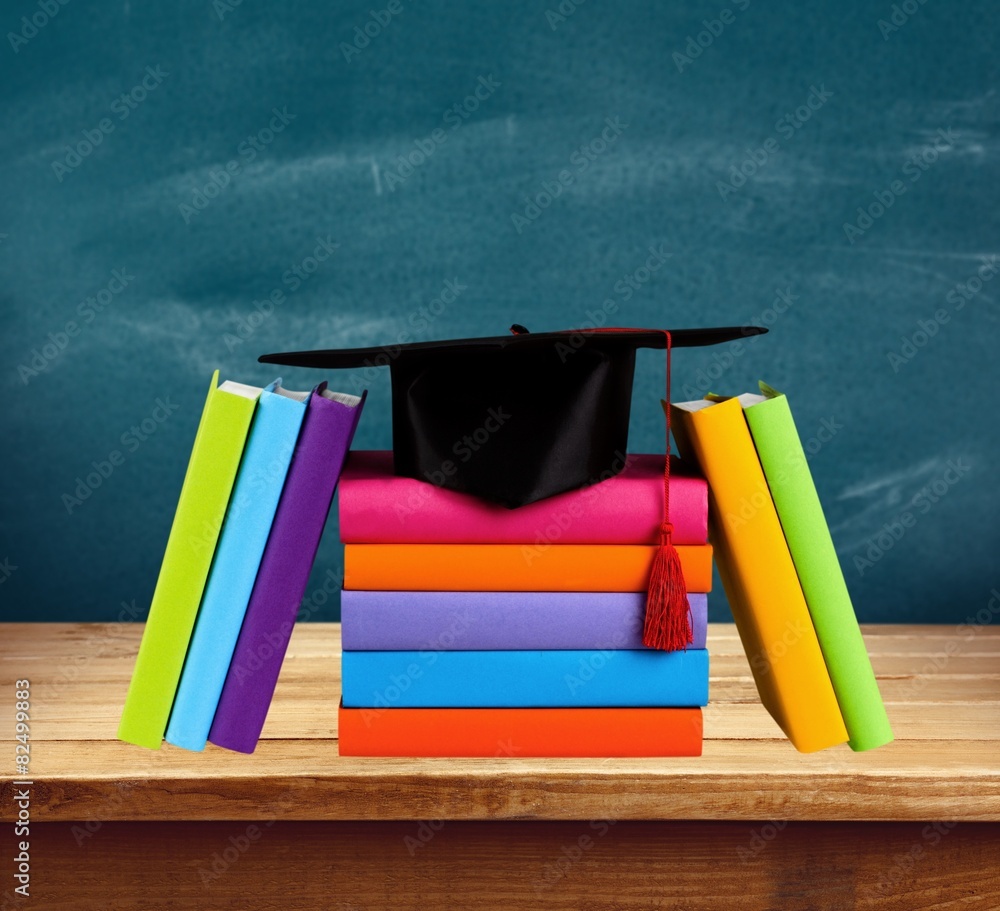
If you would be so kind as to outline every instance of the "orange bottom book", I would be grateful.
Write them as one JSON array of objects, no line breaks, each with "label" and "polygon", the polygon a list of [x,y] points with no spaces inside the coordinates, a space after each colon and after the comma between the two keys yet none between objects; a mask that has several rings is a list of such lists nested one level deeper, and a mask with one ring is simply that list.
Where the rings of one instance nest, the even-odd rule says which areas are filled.
[{"label": "orange bottom book", "polygon": [[409,709],[349,708],[339,707],[339,753],[344,756],[448,757],[601,758],[699,756],[702,752],[703,722],[701,708],[423,708]]}]

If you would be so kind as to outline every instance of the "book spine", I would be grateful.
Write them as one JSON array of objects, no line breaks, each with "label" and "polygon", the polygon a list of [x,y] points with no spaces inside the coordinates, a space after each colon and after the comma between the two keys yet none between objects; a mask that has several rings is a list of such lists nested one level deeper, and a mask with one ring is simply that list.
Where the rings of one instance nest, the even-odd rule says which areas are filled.
[{"label": "book spine", "polygon": [[216,745],[243,752],[254,751],[267,714],[298,609],[305,590],[338,479],[362,409],[364,397],[353,408],[314,391],[309,400],[306,415],[257,576],[210,731],[209,740]]},{"label": "book spine", "polygon": [[[347,544],[345,548],[344,588],[361,590],[550,591],[645,592],[656,547],[643,545],[555,545],[551,546],[456,544],[450,545],[390,544]],[[712,548],[708,545],[677,545],[688,592],[708,592],[711,587]]]},{"label": "book spine", "polygon": [[722,579],[762,701],[798,750],[809,753],[847,740],[847,732],[791,557],[738,399],[731,399],[693,412],[673,407],[672,425],[680,454],[697,462],[708,482],[710,493],[710,538],[715,546]]},{"label": "book spine", "polygon": [[668,653],[654,650],[608,650],[516,651],[417,651],[343,652],[343,706],[350,708],[409,708],[442,707],[462,708],[571,707],[693,707],[708,704],[708,652],[700,649]]},{"label": "book spine", "polygon": [[118,739],[157,750],[163,739],[191,635],[244,446],[256,401],[218,389],[218,374],[216,370],[202,414],[170,532],[117,734]]},{"label": "book spine", "polygon": [[[344,543],[410,543],[655,544],[663,511],[663,455],[628,455],[623,472],[602,482],[511,510],[478,498],[393,474],[392,452],[353,452],[342,479],[339,497],[340,534]],[[707,539],[707,489],[704,481],[675,459],[672,464],[670,495],[675,544],[704,544]]]},{"label": "book spine", "polygon": [[803,591],[849,735],[849,744],[854,750],[861,751],[884,745],[893,739],[892,731],[826,520],[786,396],[782,395],[744,409],[745,413]]},{"label": "book spine", "polygon": [[342,756],[574,758],[603,758],[701,756],[704,723],[701,708],[649,708],[411,709],[355,709],[340,707],[338,729],[339,751]]},{"label": "book spine", "polygon": [[194,630],[166,733],[167,742],[191,750],[203,750],[206,742],[266,544],[305,411],[305,403],[265,390],[261,395]]},{"label": "book spine", "polygon": [[[452,650],[641,649],[646,593],[550,592],[480,592],[368,591],[344,590],[341,601],[342,642],[344,650],[379,651],[432,649]],[[690,648],[706,648],[707,614],[707,594],[691,593],[689,597],[694,638]]]}]

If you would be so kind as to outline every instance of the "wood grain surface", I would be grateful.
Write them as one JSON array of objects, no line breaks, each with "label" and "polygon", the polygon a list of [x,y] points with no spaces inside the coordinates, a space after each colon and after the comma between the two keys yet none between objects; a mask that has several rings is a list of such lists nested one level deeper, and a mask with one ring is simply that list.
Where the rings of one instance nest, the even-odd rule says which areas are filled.
[{"label": "wood grain surface", "polygon": [[[855,755],[845,746],[810,755],[797,754],[758,702],[747,663],[732,625],[710,625],[711,701],[705,712],[705,755],[687,759],[582,760],[494,759],[351,759],[337,756],[336,708],[339,698],[339,625],[301,623],[295,630],[260,747],[251,757],[210,746],[200,755],[169,746],[154,752],[115,741],[116,726],[143,627],[137,624],[13,624],[1,626],[0,679],[3,719],[13,714],[13,680],[29,678],[32,692],[32,776],[36,783],[33,812],[37,820],[253,820],[265,809],[285,820],[388,820],[434,818],[461,820],[586,820],[595,818],[684,820],[1000,820],[1000,631],[987,628],[888,626],[863,628],[898,740],[884,749]],[[0,741],[13,737],[13,723],[1,722]],[[0,818],[11,819],[11,805],[3,804]]]},{"label": "wood grain surface", "polygon": [[[114,740],[116,725],[142,630],[140,625],[0,625],[0,738],[13,753],[13,681],[30,679],[32,707],[31,906],[52,911],[138,911],[142,909],[329,909],[333,911],[556,908],[571,911],[670,908],[682,911],[791,909],[920,911],[1000,908],[1000,752],[1000,637],[991,628],[866,627],[864,631],[898,740],[872,753],[856,754],[844,747],[804,756],[793,750],[759,703],[733,626],[710,626],[711,702],[705,712],[705,751],[700,758],[626,760],[432,759],[342,759],[337,752],[336,708],[339,698],[339,626],[311,624],[296,628],[261,745],[251,757],[210,747],[200,755],[169,747],[152,752]],[[15,809],[6,775],[0,817],[10,821]],[[0,894],[0,911],[22,906],[8,888]],[[4,857],[13,827],[4,822]]]},{"label": "wood grain surface", "polygon": [[35,880],[46,911],[120,911],[133,908],[278,911],[435,911],[448,908],[469,911],[551,908],[572,911],[643,909],[764,911],[960,911],[992,911],[1000,905],[996,827],[977,824],[938,826],[945,834],[918,823],[790,823],[781,829],[770,823],[594,821],[525,823],[423,822],[319,823],[314,822],[108,823],[90,836],[71,823],[48,824],[34,859]]}]

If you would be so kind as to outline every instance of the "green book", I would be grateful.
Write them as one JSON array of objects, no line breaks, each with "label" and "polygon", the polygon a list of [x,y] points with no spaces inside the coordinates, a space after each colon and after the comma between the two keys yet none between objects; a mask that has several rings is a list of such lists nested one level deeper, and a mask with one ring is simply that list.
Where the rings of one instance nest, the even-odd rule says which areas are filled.
[{"label": "green book", "polygon": [[785,395],[760,382],[763,395],[743,395],[739,397],[805,597],[853,749],[861,752],[881,746],[894,738],[806,457]]},{"label": "green book", "polygon": [[161,746],[201,599],[261,388],[228,381],[218,385],[218,370],[212,380],[191,453],[118,730],[118,739],[153,749]]}]

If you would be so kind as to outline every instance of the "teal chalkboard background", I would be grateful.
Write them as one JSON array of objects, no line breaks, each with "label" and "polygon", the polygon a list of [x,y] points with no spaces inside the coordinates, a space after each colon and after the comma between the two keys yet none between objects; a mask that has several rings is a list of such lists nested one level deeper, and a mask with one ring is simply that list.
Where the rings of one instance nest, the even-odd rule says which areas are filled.
[{"label": "teal chalkboard background", "polygon": [[[140,618],[148,605],[210,372],[263,385],[274,375],[254,360],[262,352],[504,332],[514,320],[536,330],[581,326],[603,308],[621,325],[682,327],[755,321],[773,330],[752,345],[680,352],[675,359],[675,398],[751,389],[760,378],[789,393],[862,620],[958,622],[987,605],[1000,580],[997,389],[1000,105],[995,8],[988,2],[685,3],[429,2],[360,3],[179,0],[151,4],[68,1],[52,17],[36,2],[17,0],[0,11],[0,335],[4,397],[0,582],[4,617],[111,620],[133,601]],[[662,356],[640,357],[630,444],[635,451],[661,448]],[[333,387],[372,389],[356,445],[390,447],[388,376],[340,375]],[[334,619],[341,549],[331,520],[311,585],[311,617]],[[75,506],[77,481],[102,468],[108,476]],[[285,384],[304,389],[322,375],[287,369]],[[713,619],[728,617],[721,588],[711,599]]]}]

